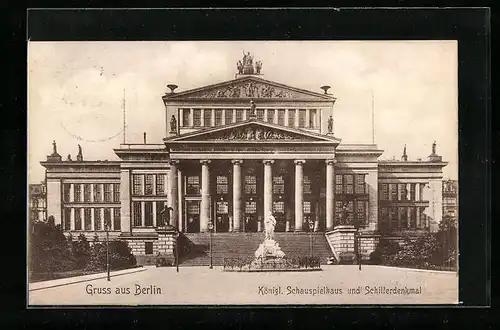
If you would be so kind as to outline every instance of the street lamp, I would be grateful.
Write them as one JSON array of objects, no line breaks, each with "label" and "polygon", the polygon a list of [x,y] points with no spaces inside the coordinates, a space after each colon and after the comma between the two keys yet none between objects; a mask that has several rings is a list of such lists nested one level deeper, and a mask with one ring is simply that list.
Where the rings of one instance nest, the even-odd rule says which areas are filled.
[{"label": "street lamp", "polygon": [[210,256],[210,264],[209,268],[212,269],[213,269],[213,265],[212,250],[212,231],[214,226],[212,222],[213,221],[209,221],[208,223],[210,243],[209,247],[210,251],[209,250]]},{"label": "street lamp", "polygon": [[177,229],[176,234],[176,247],[175,245],[176,253],[176,271],[178,274],[179,270],[179,241],[180,233]]},{"label": "street lamp", "polygon": [[106,250],[107,268],[107,281],[110,281],[110,265],[109,246],[109,225],[107,224],[105,225],[106,235]]},{"label": "street lamp", "polygon": [[310,243],[311,259],[313,256],[313,236],[314,222],[311,220],[309,220],[310,237]]}]

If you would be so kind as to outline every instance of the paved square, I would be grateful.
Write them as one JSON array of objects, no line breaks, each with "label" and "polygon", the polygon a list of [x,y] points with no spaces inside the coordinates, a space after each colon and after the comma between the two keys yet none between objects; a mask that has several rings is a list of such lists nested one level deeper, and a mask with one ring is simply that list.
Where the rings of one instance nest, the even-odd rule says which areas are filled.
[{"label": "paved square", "polygon": [[175,268],[149,268],[141,272],[112,277],[110,282],[101,279],[33,291],[29,291],[29,305],[157,305],[215,304],[219,305],[234,304],[414,304],[456,304],[458,300],[458,277],[455,273],[423,271],[375,266],[364,266],[360,272],[356,266],[324,266],[322,271],[317,272],[255,273],[223,272],[219,266],[212,269],[205,267],[182,267],[177,274]]}]

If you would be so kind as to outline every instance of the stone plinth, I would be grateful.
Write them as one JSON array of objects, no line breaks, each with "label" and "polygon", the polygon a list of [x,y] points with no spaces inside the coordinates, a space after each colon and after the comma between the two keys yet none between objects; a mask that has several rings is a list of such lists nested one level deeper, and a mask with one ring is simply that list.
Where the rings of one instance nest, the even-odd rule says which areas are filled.
[{"label": "stone plinth", "polygon": [[260,244],[258,249],[255,252],[255,258],[261,259],[272,258],[282,258],[286,255],[284,253],[279,246],[279,245],[276,241],[272,240],[265,240],[264,242]]}]

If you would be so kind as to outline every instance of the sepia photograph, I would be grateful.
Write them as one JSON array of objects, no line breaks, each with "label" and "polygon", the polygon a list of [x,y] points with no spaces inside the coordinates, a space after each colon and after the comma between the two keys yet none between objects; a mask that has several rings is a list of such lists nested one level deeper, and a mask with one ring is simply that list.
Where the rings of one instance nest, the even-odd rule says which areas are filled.
[{"label": "sepia photograph", "polygon": [[352,41],[28,41],[28,101],[27,300],[29,306],[253,305],[397,305],[458,304],[458,45],[456,40]]}]

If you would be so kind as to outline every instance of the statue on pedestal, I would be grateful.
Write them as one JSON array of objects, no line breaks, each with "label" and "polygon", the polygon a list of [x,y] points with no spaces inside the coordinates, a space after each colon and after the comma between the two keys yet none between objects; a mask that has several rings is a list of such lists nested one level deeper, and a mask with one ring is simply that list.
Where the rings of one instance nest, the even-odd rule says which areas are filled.
[{"label": "statue on pedestal", "polygon": [[78,148],[77,161],[83,161],[82,147],[78,144]]},{"label": "statue on pedestal", "polygon": [[177,132],[177,121],[175,117],[175,115],[172,115],[170,122],[171,132]]},{"label": "statue on pedestal", "polygon": [[333,133],[333,119],[331,115],[328,120],[328,133]]},{"label": "statue on pedestal", "polygon": [[272,212],[269,212],[267,217],[264,223],[265,235],[265,240],[274,240],[274,231],[276,224],[277,223],[275,218],[272,214]]}]

